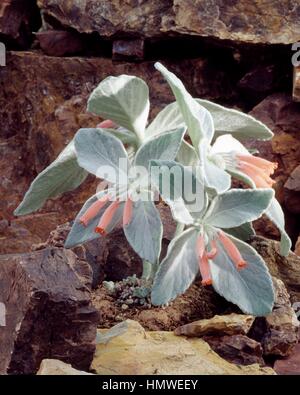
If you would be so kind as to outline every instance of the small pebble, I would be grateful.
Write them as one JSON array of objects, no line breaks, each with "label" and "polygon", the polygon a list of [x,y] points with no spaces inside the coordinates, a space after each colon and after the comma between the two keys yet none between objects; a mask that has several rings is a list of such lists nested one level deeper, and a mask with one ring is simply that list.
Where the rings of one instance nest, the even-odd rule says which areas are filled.
[{"label": "small pebble", "polygon": [[122,304],[121,308],[123,309],[121,310],[126,310],[130,307],[126,304]]}]

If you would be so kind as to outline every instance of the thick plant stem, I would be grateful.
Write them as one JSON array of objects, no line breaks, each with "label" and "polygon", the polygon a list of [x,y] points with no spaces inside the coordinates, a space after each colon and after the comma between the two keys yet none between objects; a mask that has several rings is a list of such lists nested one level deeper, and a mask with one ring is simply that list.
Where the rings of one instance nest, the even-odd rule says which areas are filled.
[{"label": "thick plant stem", "polygon": [[175,234],[174,237],[176,237],[180,235],[184,230],[185,225],[181,223],[178,222],[176,228]]},{"label": "thick plant stem", "polygon": [[158,264],[153,264],[146,260],[143,260],[143,268],[142,279],[147,280],[153,280],[156,272],[158,268]]}]

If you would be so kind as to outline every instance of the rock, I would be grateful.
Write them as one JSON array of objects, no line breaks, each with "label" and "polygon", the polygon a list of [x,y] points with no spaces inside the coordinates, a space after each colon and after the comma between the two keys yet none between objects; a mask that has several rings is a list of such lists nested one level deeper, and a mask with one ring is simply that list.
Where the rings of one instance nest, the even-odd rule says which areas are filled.
[{"label": "rock", "polygon": [[289,295],[282,281],[278,279],[273,278],[273,282],[275,290],[275,304],[272,313],[265,317],[260,317],[256,319],[250,331],[249,336],[258,341],[261,342],[265,356],[278,356],[283,357],[289,355],[298,341],[298,334],[299,322],[289,300]]},{"label": "rock", "polygon": [[[154,68],[154,62],[143,62],[138,64],[126,63],[114,63],[111,59],[72,57],[62,59],[43,55],[39,52],[9,52],[7,56],[7,66],[0,70],[0,219],[14,223],[13,211],[18,205],[35,176],[53,161],[74,135],[80,127],[94,127],[102,119],[86,112],[87,99],[94,87],[107,76],[125,74],[136,75],[144,79],[150,86],[151,118],[164,106],[174,100],[172,93],[167,84]],[[211,65],[202,58],[172,62],[163,62],[180,77],[195,96],[210,98],[224,96],[224,82],[228,87],[228,76],[223,73],[218,79],[215,72],[208,73]],[[44,217],[44,226],[48,233],[53,229],[52,224],[53,214],[57,217],[57,225],[73,219],[87,199],[96,191],[97,183],[91,175],[76,191],[70,192],[57,199],[50,199],[38,213],[52,215]],[[32,233],[28,227],[31,222],[26,220],[27,225],[22,232],[27,233],[18,249],[18,252],[28,252],[32,243],[44,242],[46,238],[40,237],[39,232]],[[6,243],[0,247],[2,253],[13,253],[14,233],[7,229],[1,237],[6,237]]]},{"label": "rock", "polygon": [[91,272],[89,267],[84,261],[79,261],[75,254],[67,250],[55,248],[50,248],[26,254],[2,255],[0,259],[0,302],[5,304],[6,310],[6,327],[0,327],[0,342],[2,346],[0,358],[0,373],[31,374],[36,373],[42,360],[46,358],[59,359],[79,369],[88,370],[95,350],[96,329],[98,321],[98,314],[91,304],[90,286],[91,280]]},{"label": "rock", "polygon": [[206,319],[193,322],[177,328],[174,332],[177,335],[184,335],[190,337],[200,337],[206,335],[226,335],[247,334],[249,331],[254,321],[254,317],[249,315],[245,315],[232,313],[233,314],[225,315],[221,316],[217,315],[210,319]]},{"label": "rock", "polygon": [[283,281],[288,292],[292,303],[300,301],[300,292],[299,288],[300,280],[300,258],[292,252],[286,257],[280,256],[280,247],[278,242],[272,240],[268,240],[261,237],[256,237],[252,240],[251,244],[264,259],[270,271],[271,275]]},{"label": "rock", "polygon": [[239,82],[238,86],[245,91],[258,95],[262,93],[266,94],[277,88],[278,88],[278,83],[280,79],[279,72],[274,65],[260,65],[245,74]]},{"label": "rock", "polygon": [[62,56],[66,55],[77,54],[83,50],[84,44],[82,38],[77,34],[73,32],[66,31],[50,30],[39,32],[36,35],[39,42],[41,48],[47,55],[54,56]]},{"label": "rock", "polygon": [[295,247],[295,251],[294,251],[296,255],[300,257],[300,236],[299,234]]},{"label": "rock", "polygon": [[35,0],[20,1],[10,0],[2,0],[0,6],[0,33],[4,39],[8,41],[9,44],[14,43],[14,44],[24,48],[28,47],[31,41],[32,31],[36,30],[40,23],[40,17],[38,8],[37,8]]},{"label": "rock", "polygon": [[91,375],[93,374],[89,373],[75,369],[69,364],[67,364],[59,360],[53,359],[44,359],[41,363],[40,367],[37,373],[37,375],[48,375],[46,376],[53,375]]},{"label": "rock", "polygon": [[113,60],[137,61],[145,59],[144,58],[144,40],[140,39],[133,39],[129,40],[115,40],[113,43],[112,56]]},{"label": "rock", "polygon": [[293,82],[293,99],[295,102],[299,102],[300,100],[300,66],[296,67],[294,67]]},{"label": "rock", "polygon": [[246,336],[241,334],[236,334],[238,335],[215,337],[211,336],[206,336],[203,338],[210,346],[216,353],[226,360],[232,363],[239,365],[245,365],[258,364],[264,366],[265,364],[263,358],[263,351],[262,347],[260,343]]},{"label": "rock", "polygon": [[96,31],[102,36],[111,37],[117,34],[127,36],[131,34],[138,34],[143,37],[167,37],[175,34],[192,35],[255,43],[289,44],[298,41],[300,37],[300,32],[298,22],[299,7],[293,5],[289,0],[272,2],[272,7],[258,2],[254,4],[244,0],[242,1],[233,0],[229,2],[201,0],[194,1],[186,0],[176,0],[165,2],[154,0],[142,3],[137,7],[135,2],[126,2],[121,4],[117,1],[105,0],[100,2],[96,0],[90,0],[86,2],[77,2],[73,1],[63,2],[56,0],[38,0],[38,4],[45,13],[52,16],[65,26],[70,26],[80,32],[90,33]]},{"label": "rock", "polygon": [[300,214],[300,165],[298,165],[292,172],[288,179],[284,185],[284,198],[285,204],[289,211],[296,214]]},{"label": "rock", "polygon": [[300,344],[297,344],[288,358],[282,359],[275,360],[274,369],[278,375],[300,375]]},{"label": "rock", "polygon": [[133,375],[144,374],[156,375],[171,374],[178,375],[179,371],[181,375],[188,374],[229,374],[233,375],[238,374],[275,374],[271,368],[262,368],[256,364],[244,367],[242,366],[237,366],[226,361],[213,352],[207,343],[200,339],[191,339],[177,336],[170,332],[146,332],[140,324],[131,320],[127,320],[115,326],[107,331],[99,330],[98,342],[96,351],[92,366],[95,372],[102,375],[109,374],[120,375],[129,374]]}]

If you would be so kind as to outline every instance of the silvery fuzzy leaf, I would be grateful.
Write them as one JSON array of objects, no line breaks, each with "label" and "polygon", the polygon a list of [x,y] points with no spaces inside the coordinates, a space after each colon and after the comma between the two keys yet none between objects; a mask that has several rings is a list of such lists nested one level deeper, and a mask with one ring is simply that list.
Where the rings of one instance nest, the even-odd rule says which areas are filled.
[{"label": "silvery fuzzy leaf", "polygon": [[88,111],[99,115],[105,119],[109,119],[113,121],[118,125],[122,126],[128,130],[135,132],[142,140],[148,117],[150,104],[149,101],[149,90],[147,84],[141,79],[134,76],[125,75],[121,75],[117,77],[108,77],[104,79],[92,93],[88,101]]},{"label": "silvery fuzzy leaf", "polygon": [[255,236],[256,233],[254,228],[253,227],[251,222],[247,222],[237,227],[231,228],[226,228],[226,233],[227,233],[233,236],[238,239],[242,240],[243,241],[249,241],[252,236]]},{"label": "silvery fuzzy leaf", "polygon": [[210,261],[211,271],[214,289],[227,300],[239,306],[242,311],[246,314],[250,314],[256,316],[265,316],[272,312],[274,301],[274,294],[271,277],[264,261],[251,246],[231,236],[229,236],[240,252],[243,258],[247,263],[247,267],[238,271],[225,251],[223,246],[218,240],[217,244],[218,252],[214,259]]},{"label": "silvery fuzzy leaf", "polygon": [[195,228],[190,228],[173,239],[169,245],[167,254],[161,263],[156,274],[153,285],[151,296],[152,305],[162,305],[167,303],[174,299],[179,295],[185,292],[190,285],[191,285],[199,271],[198,260],[196,253],[196,243],[198,232]]},{"label": "silvery fuzzy leaf", "polygon": [[120,127],[116,129],[102,129],[118,138],[123,144],[136,145],[138,141],[136,135],[132,132],[124,128]]},{"label": "silvery fuzzy leaf", "polygon": [[213,119],[215,130],[215,136],[217,136],[228,133],[232,134],[238,139],[243,140],[253,138],[260,140],[270,140],[273,136],[272,131],[263,123],[249,115],[234,109],[227,108],[209,101],[200,99],[195,100],[209,111]]},{"label": "silvery fuzzy leaf", "polygon": [[133,203],[132,218],[130,223],[124,227],[124,232],[128,241],[137,254],[142,258],[154,264],[157,263],[160,254],[163,229],[159,213],[152,201],[137,200]]},{"label": "silvery fuzzy leaf", "polygon": [[23,200],[14,213],[16,216],[28,214],[42,207],[47,199],[56,197],[65,192],[70,191],[78,187],[85,179],[88,173],[78,165],[76,153],[73,140],[72,140],[53,163],[52,163],[37,176],[26,193]]},{"label": "silvery fuzzy leaf", "polygon": [[98,129],[80,129],[75,136],[75,144],[79,165],[89,172],[101,178],[113,183],[125,184],[127,181],[127,172],[130,166],[126,151],[122,143],[115,137],[104,129]]},{"label": "silvery fuzzy leaf", "polygon": [[162,134],[166,132],[171,130],[180,128],[185,127],[185,123],[183,119],[182,114],[177,102],[173,102],[165,107],[162,111],[161,110],[147,128],[145,133],[147,138]]},{"label": "silvery fuzzy leaf", "polygon": [[253,221],[259,218],[266,210],[270,204],[275,192],[271,189],[231,189],[223,194],[216,196],[211,203],[210,207],[204,218],[205,223],[218,228],[230,228],[237,227],[247,222]]},{"label": "silvery fuzzy leaf", "polygon": [[274,197],[271,202],[271,203],[265,213],[268,218],[276,225],[279,230],[281,234],[281,240],[280,247],[281,255],[286,256],[287,256],[291,248],[291,241],[288,235],[285,230],[285,223],[284,214],[280,205],[276,198]]},{"label": "silvery fuzzy leaf", "polygon": [[155,65],[156,69],[160,71],[169,84],[177,101],[181,111],[194,147],[197,151],[201,139],[206,138],[210,142],[213,137],[214,131],[213,120],[209,112],[202,106],[188,93],[183,84],[174,74],[169,71],[161,64],[157,62]]},{"label": "silvery fuzzy leaf", "polygon": [[151,181],[159,191],[162,198],[170,207],[174,218],[179,222],[187,225],[193,223],[195,216],[200,215],[206,204],[206,199],[203,182],[198,178],[191,168],[185,167],[179,163],[174,161],[151,160]]},{"label": "silvery fuzzy leaf", "polygon": [[[106,194],[110,192],[110,190],[102,191],[94,195],[86,201],[82,208],[76,217],[66,240],[65,244],[65,248],[71,248],[84,243],[95,239],[102,236],[95,232],[95,228],[96,228],[106,208],[109,206],[110,202],[107,203],[100,211],[89,223],[87,227],[86,227],[80,223],[80,219],[91,205],[99,199]],[[122,218],[124,203],[120,203],[120,205],[107,229],[108,233],[112,231]]]},{"label": "silvery fuzzy leaf", "polygon": [[181,145],[177,154],[176,160],[185,166],[192,166],[197,165],[198,159],[198,157],[195,148],[183,139]]},{"label": "silvery fuzzy leaf", "polygon": [[185,127],[181,127],[181,128],[171,131],[166,132],[162,135],[156,136],[149,140],[144,144],[140,147],[136,154],[134,162],[134,166],[142,166],[148,169],[149,164],[150,160],[154,159],[169,160],[174,160],[177,154],[183,138],[185,131]]}]

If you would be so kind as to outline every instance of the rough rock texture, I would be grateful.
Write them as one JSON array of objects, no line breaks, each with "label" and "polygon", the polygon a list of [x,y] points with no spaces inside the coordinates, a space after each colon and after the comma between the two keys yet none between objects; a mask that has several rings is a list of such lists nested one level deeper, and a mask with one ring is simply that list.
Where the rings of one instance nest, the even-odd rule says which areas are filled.
[{"label": "rough rock texture", "polygon": [[274,370],[275,370],[277,374],[284,375],[300,375],[300,344],[297,344],[288,358],[283,359],[279,359],[275,362],[274,366]]},{"label": "rough rock texture", "polygon": [[59,360],[53,359],[44,359],[41,364],[39,369],[37,373],[37,375],[86,375],[92,375],[92,374],[82,371],[75,369],[69,364],[67,364]]},{"label": "rough rock texture", "polygon": [[284,190],[285,204],[289,211],[296,214],[300,214],[300,165],[298,165],[293,171],[284,185]]},{"label": "rough rock texture", "polygon": [[265,365],[263,358],[263,351],[262,347],[260,343],[244,335],[238,334],[237,335],[216,337],[210,336],[206,336],[203,338],[218,355],[230,362],[240,365],[248,365],[256,363],[260,365]]},{"label": "rough rock texture", "polygon": [[6,308],[6,327],[0,327],[0,373],[31,374],[36,372],[43,358],[60,359],[79,369],[89,369],[95,348],[96,327],[98,320],[98,312],[91,306],[90,299],[91,272],[89,266],[85,262],[79,261],[73,252],[62,249],[50,248],[27,254],[3,255],[0,259],[0,302],[4,303]]},{"label": "rough rock texture", "polygon": [[280,254],[280,247],[278,242],[262,238],[263,237],[255,237],[251,243],[251,244],[258,252],[264,259],[270,271],[271,275],[282,280],[284,283],[290,296],[291,303],[298,302],[300,301],[300,290],[299,286],[300,282],[300,258],[292,252],[286,257],[282,257]]},{"label": "rough rock texture", "polygon": [[235,314],[233,313],[228,315],[220,316],[217,315],[210,319],[205,319],[193,322],[177,328],[174,332],[177,335],[184,335],[190,337],[200,337],[206,335],[229,335],[244,334],[244,335],[248,333],[254,321],[254,317],[249,315]]},{"label": "rough rock texture", "polygon": [[31,40],[32,33],[37,27],[39,25],[40,19],[39,13],[37,8],[35,0],[18,1],[14,0],[2,0],[0,6],[0,34],[2,34],[4,39],[14,43],[22,47],[27,47]]},{"label": "rough rock texture", "polygon": [[299,322],[293,308],[291,307],[289,295],[282,281],[278,279],[273,278],[273,282],[275,290],[275,302],[273,312],[265,317],[260,317],[256,319],[250,331],[249,336],[260,342],[261,342],[265,356],[288,356],[292,351],[298,340],[298,334]]},{"label": "rough rock texture", "polygon": [[72,27],[79,31],[89,33],[96,30],[101,36],[112,36],[116,34],[132,34],[149,37],[162,36],[169,36],[175,33],[214,37],[218,38],[255,43],[294,43],[300,39],[300,30],[298,21],[299,15],[299,6],[290,0],[266,2],[245,0],[241,1],[233,0],[224,2],[220,0],[174,0],[162,1],[158,0],[144,1],[137,3],[132,0],[126,2],[106,0],[102,1],[96,0],[90,0],[83,2],[52,0],[38,0],[38,4],[45,13],[54,17],[64,25]]},{"label": "rough rock texture", "polygon": [[[271,141],[261,142],[252,142],[249,147],[258,149],[261,157],[279,163],[278,169],[275,173],[276,186],[275,184],[276,197],[283,206],[286,217],[286,225],[288,232],[292,237],[295,242],[300,230],[300,220],[299,215],[295,217],[295,211],[297,204],[296,202],[285,207],[286,195],[289,191],[283,187],[293,170],[300,164],[300,144],[299,133],[300,111],[300,103],[293,102],[291,95],[281,93],[277,93],[267,97],[249,113],[264,123],[274,132],[274,136]],[[262,234],[266,235],[266,222],[263,221],[258,229],[262,231]],[[269,232],[270,235],[276,234],[272,228]]]},{"label": "rough rock texture", "polygon": [[43,31],[36,34],[38,40],[41,48],[47,55],[54,56],[63,56],[65,55],[76,54],[82,51],[84,47],[83,39],[77,34],[73,32],[65,31],[50,30],[48,31]]},{"label": "rough rock texture", "polygon": [[226,375],[245,374],[249,375],[254,374],[275,374],[271,368],[261,368],[258,364],[247,366],[237,366],[226,361],[213,352],[207,343],[200,339],[190,339],[177,336],[170,332],[146,332],[140,324],[134,321],[128,320],[104,332],[100,331],[98,337],[98,342],[95,356],[91,367],[99,374],[135,374],[149,374],[153,375],[170,374],[204,374],[221,374]]},{"label": "rough rock texture", "polygon": [[[32,179],[54,159],[81,127],[92,127],[99,123],[100,118],[87,113],[86,108],[87,99],[91,91],[101,80],[110,75],[130,74],[138,76],[146,80],[150,87],[152,117],[164,105],[174,100],[169,87],[153,66],[153,62],[144,62],[139,64],[125,63],[113,63],[110,59],[98,58],[61,58],[44,56],[36,52],[13,52],[8,54],[6,68],[0,68],[0,220],[8,221],[6,228],[1,231],[1,253],[28,252],[32,244],[46,241],[45,235],[54,229],[53,222],[60,224],[73,219],[89,196],[95,193],[97,184],[91,176],[76,191],[64,194],[61,198],[48,201],[40,212],[46,214],[34,230],[31,225],[34,217],[30,215],[29,220],[23,219],[16,223],[12,211],[18,206]],[[224,96],[224,86],[228,86],[228,78],[224,73],[217,78],[215,73],[209,73],[210,65],[203,59],[180,60],[175,63],[163,62],[180,76],[194,95],[213,99],[220,95]],[[41,234],[38,228],[43,224],[44,230]],[[16,241],[22,233],[22,242]]]},{"label": "rough rock texture", "polygon": [[293,82],[293,100],[297,102],[300,102],[300,66],[296,67],[294,67]]}]

